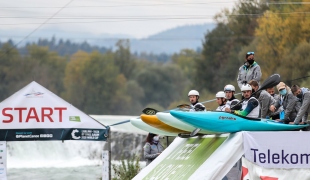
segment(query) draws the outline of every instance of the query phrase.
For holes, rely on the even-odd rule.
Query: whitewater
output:
[[[80,180],[96,180],[102,178],[102,154],[106,142],[98,141],[18,141],[7,142],[7,178],[10,180],[18,180],[22,179],[27,180],[73,180],[71,179]],[[126,123],[112,128],[112,132],[117,132],[117,134],[128,133],[134,134],[134,136],[140,136],[147,133],[133,127],[130,123]],[[92,117],[105,125],[109,125],[132,118],[131,116],[97,116],[93,115]],[[112,137],[112,150],[116,145],[119,140],[117,137]],[[129,151],[131,152],[141,152],[141,146],[137,146]],[[113,160],[111,164],[119,164],[120,161]],[[121,154],[116,154],[112,151],[112,157],[119,156]],[[141,161],[141,166],[145,167],[145,162]]]

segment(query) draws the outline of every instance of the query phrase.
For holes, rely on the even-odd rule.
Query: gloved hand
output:
[[[204,108],[201,104],[198,104],[194,107],[195,111],[204,111],[205,110],[205,106]]]
[[[247,81],[242,81],[242,84],[247,84]]]

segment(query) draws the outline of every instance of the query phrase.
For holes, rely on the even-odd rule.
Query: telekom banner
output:
[[[309,180],[310,178],[310,169],[308,168],[302,169],[304,168],[292,168],[288,169],[282,168],[267,168],[261,167],[251,162],[244,158],[242,158],[242,176],[241,180]]]
[[[282,132],[243,132],[244,149],[245,157],[248,161],[258,165],[265,168],[310,168],[310,142],[309,138],[310,136],[310,132],[300,131],[284,131]]]
[[[107,139],[104,136],[107,128],[101,124],[59,97],[34,81],[29,84],[11,96],[0,103],[0,140],[7,141],[21,141],[44,140],[80,140],[103,141]]]

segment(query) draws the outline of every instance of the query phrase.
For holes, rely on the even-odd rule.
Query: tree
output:
[[[156,103],[165,108],[167,108],[170,103],[180,98],[182,94],[185,84],[184,79],[185,79],[184,75],[178,66],[174,65],[154,65],[146,68],[140,72],[138,76],[137,81],[141,87],[143,87],[145,97],[141,104],[144,106],[148,104]]]
[[[16,81],[19,81],[22,76],[21,71],[23,63],[19,64],[19,60],[20,56],[16,48],[14,48],[12,42],[8,42],[3,44],[0,50],[0,65],[1,63],[0,70],[0,101],[4,100],[6,98],[19,89],[18,84],[20,84]]]
[[[114,53],[107,53],[103,55],[96,52],[89,54],[82,52],[77,52],[66,68],[65,85],[66,91],[65,96],[69,101],[82,110],[90,114],[123,114],[128,113],[128,108],[130,105],[131,98],[126,95],[127,85],[127,81],[123,74],[119,74],[119,69],[115,65],[113,59]]]
[[[193,78],[193,74],[195,70],[195,61],[199,56],[199,54],[193,50],[187,49],[182,49],[179,54],[174,54],[171,58],[172,62],[180,67],[182,71],[188,79],[192,79]]]
[[[119,40],[116,44],[116,45],[118,49],[116,50],[114,60],[115,64],[119,69],[120,73],[124,74],[124,76],[128,79],[130,79],[132,77],[136,63],[132,57],[130,51],[130,45],[129,40]]]
[[[54,52],[49,51],[48,47],[41,47],[34,45],[27,47],[29,55],[24,58],[27,63],[24,67],[25,77],[24,75],[24,80],[30,82],[35,81],[42,85],[56,94],[61,94],[64,90],[63,81],[64,73],[67,63],[65,58],[58,56],[58,54]]]
[[[297,75],[296,70],[304,73],[308,70],[304,64],[299,63],[300,59],[296,58],[296,51],[302,51],[299,46],[301,43],[309,42],[310,38],[310,34],[308,28],[310,24],[308,16],[305,12],[310,12],[310,6],[304,5],[286,5],[278,7],[278,6],[271,8],[271,10],[264,13],[264,15],[258,19],[259,26],[257,28],[255,33],[257,41],[256,48],[259,53],[263,63],[261,63],[264,78],[271,74],[275,72],[280,72],[283,80],[287,79],[298,78],[294,76]],[[303,43],[302,47],[307,49],[307,45]],[[289,71],[295,71],[294,73]]]
[[[206,89],[212,92],[216,92],[224,87],[225,84],[232,82],[236,82],[236,78],[238,73],[238,69],[241,65],[240,61],[238,58],[239,51],[241,51],[243,46],[248,45],[254,38],[254,30],[257,25],[256,18],[257,20],[259,14],[269,8],[264,4],[257,0],[239,0],[231,11],[227,10],[224,10],[219,14],[214,17],[217,22],[217,27],[205,35],[205,39],[203,43],[203,47],[202,56],[196,61],[196,70],[194,75],[195,85],[200,89]]]

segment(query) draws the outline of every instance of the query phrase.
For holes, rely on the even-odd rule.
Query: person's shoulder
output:
[[[254,69],[260,68],[260,66],[256,61],[255,64],[254,64],[249,68],[254,68],[252,69],[256,68]]]
[[[265,96],[269,96],[267,97],[271,96],[272,97],[266,90],[262,90],[261,95]]]
[[[240,102],[240,100],[236,98],[231,101],[232,102]]]
[[[287,93],[287,95],[285,95],[289,98],[291,98],[295,97],[292,93]],[[296,97],[296,98],[297,98],[298,97]]]
[[[199,102],[194,106],[199,105],[200,105],[204,107],[205,106],[201,103]]]
[[[258,99],[257,98],[252,96],[248,101],[258,101]]]
[[[310,91],[306,91],[305,93],[304,91],[304,97],[309,97],[310,95]]]
[[[148,142],[146,142],[144,146],[145,147],[150,147],[152,145]]]

